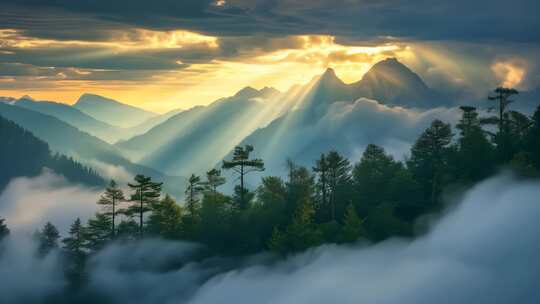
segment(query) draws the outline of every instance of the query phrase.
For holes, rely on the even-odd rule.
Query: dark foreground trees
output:
[[[105,207],[84,225],[78,220],[73,223],[63,248],[74,261],[73,269],[81,269],[77,262],[98,251],[114,238],[122,241],[140,239],[145,231],[148,236],[193,241],[204,244],[209,253],[224,255],[244,255],[266,250],[287,254],[325,243],[340,243],[367,240],[376,242],[395,236],[411,236],[417,233],[415,224],[426,215],[439,211],[444,207],[442,198],[447,191],[466,187],[495,173],[500,168],[508,167],[525,176],[540,176],[540,107],[532,117],[511,111],[504,106],[502,126],[493,132],[483,126],[485,121],[474,107],[461,107],[462,117],[455,127],[438,120],[434,121],[419,137],[412,147],[408,159],[403,162],[395,159],[380,146],[368,145],[360,159],[353,162],[335,151],[324,153],[312,165],[312,170],[291,161],[287,161],[288,173],[285,177],[265,176],[255,189],[247,189],[244,178],[251,172],[264,170],[264,161],[254,157],[255,151],[252,146],[236,147],[232,160],[224,161],[223,168],[238,173],[239,184],[232,196],[221,192],[218,188],[226,182],[219,169],[208,170],[205,180],[194,174],[190,178],[185,193],[184,204],[178,204],[170,195],[161,196],[161,184],[141,175],[136,176],[134,183],[129,184],[133,191],[128,209],[116,208],[123,196],[117,185],[111,183],[99,203]],[[39,234],[43,254],[57,247],[58,233],[49,223]],[[510,153],[501,158],[501,132],[506,132]],[[120,222],[116,226],[116,215]]]

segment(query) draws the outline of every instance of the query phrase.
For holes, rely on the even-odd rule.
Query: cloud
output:
[[[371,246],[325,246],[294,257],[284,262],[269,267],[257,266],[216,276],[203,285],[190,303],[200,304],[213,303],[349,303],[468,303],[510,303],[514,302],[535,303],[540,299],[540,293],[534,284],[540,277],[540,265],[534,257],[540,252],[537,232],[540,207],[536,199],[540,192],[540,183],[536,182],[517,182],[505,175],[484,182],[465,194],[461,204],[441,220],[429,234],[416,240],[392,240]]]
[[[66,295],[63,299],[76,301],[97,299],[110,303],[188,303],[192,304],[239,303],[357,303],[361,302],[390,304],[395,303],[537,303],[540,299],[540,292],[536,286],[540,276],[540,265],[536,258],[540,252],[540,244],[538,236],[540,209],[537,198],[540,194],[540,181],[521,181],[507,175],[501,175],[481,183],[461,195],[460,202],[450,209],[432,228],[427,234],[414,239],[392,239],[375,245],[359,244],[346,246],[327,245],[278,261],[268,256],[257,256],[245,259],[197,258],[200,247],[188,243],[157,240],[113,244],[91,258],[88,286],[72,299]],[[44,296],[54,294],[61,295],[63,284],[54,254],[38,261],[31,253],[33,244],[16,240],[15,236],[1,244],[3,249],[0,259],[0,277],[3,283],[0,287],[0,299],[8,303],[14,299],[28,303],[40,302]]]
[[[24,177],[13,179],[0,195],[0,214],[7,219],[11,230],[15,232],[32,232],[40,228],[48,221],[56,225],[61,233],[65,233],[76,217],[80,217],[84,221],[97,211],[96,202],[102,192],[98,189],[92,189],[84,186],[71,184],[63,177],[45,169],[40,176],[30,178]]]
[[[36,253],[37,247],[35,243],[29,235],[18,234],[8,238],[0,243],[0,278],[2,282],[0,285],[0,303],[42,303],[46,298],[62,292],[65,285],[64,277],[59,262],[59,257],[55,251],[43,259],[37,258]]]

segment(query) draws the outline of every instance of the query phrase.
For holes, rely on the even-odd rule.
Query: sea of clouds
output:
[[[88,285],[76,295],[80,301],[107,303],[288,303],[390,303],[539,303],[540,257],[540,181],[522,181],[508,175],[500,175],[479,184],[464,193],[426,235],[413,239],[391,239],[378,244],[325,245],[279,261],[268,254],[237,259],[215,257],[193,260],[200,247],[194,244],[159,240],[113,244],[91,258]],[[6,216],[14,233],[0,245],[0,303],[41,303],[51,295],[56,295],[55,304],[64,299],[61,295],[66,283],[63,278],[57,251],[42,259],[35,257],[35,246],[27,234],[19,233],[19,225],[28,226],[29,220],[22,221],[16,210],[27,209],[13,207],[14,202],[26,204],[36,212],[33,223],[42,223],[50,217],[59,221],[63,213],[68,223],[75,216],[91,216],[93,209],[81,209],[78,213],[55,210],[67,208],[64,196],[82,200],[77,206],[94,190],[58,182],[50,173],[31,179],[19,179],[12,182],[0,197],[0,215]],[[29,183],[33,186],[22,192],[21,183]],[[39,197],[42,205],[36,204]]]

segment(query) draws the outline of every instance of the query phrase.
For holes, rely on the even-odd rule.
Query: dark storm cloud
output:
[[[88,32],[90,37],[100,37],[100,28],[140,27],[165,30],[180,28],[198,31],[218,36],[243,35],[262,33],[273,35],[316,33],[363,39],[376,39],[387,36],[424,40],[439,40],[540,42],[540,20],[535,16],[540,7],[537,0],[520,0],[509,2],[501,0],[464,1],[386,0],[381,1],[365,0],[322,0],[310,1],[288,0],[230,0],[218,7],[209,0],[167,0],[147,2],[138,0],[126,1],[111,1],[99,0],[90,2],[61,0],[57,1],[48,0],[34,1],[6,0],[3,5],[0,21],[0,27],[28,30],[36,35],[60,38],[70,36],[70,31],[65,28],[64,24],[72,24],[72,32],[83,36]],[[96,28],[88,27],[93,21]]]

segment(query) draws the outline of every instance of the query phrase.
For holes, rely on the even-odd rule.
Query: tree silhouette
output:
[[[214,196],[217,194],[217,188],[222,185],[225,184],[226,180],[225,177],[221,176],[221,170],[216,169],[214,168],[206,173],[207,179],[204,183],[202,183],[206,189],[210,190]]]
[[[321,196],[321,200],[320,205],[323,206],[327,206],[328,198],[327,200],[328,194],[328,164],[327,159],[325,154],[323,153],[320,157],[316,162],[316,165],[312,168],[314,173],[317,175],[317,187],[319,192]]]
[[[114,238],[116,233],[115,222],[116,216],[119,212],[117,205],[121,202],[125,200],[124,194],[120,188],[119,190],[117,183],[113,180],[111,180],[104,193],[99,199],[98,204],[105,206],[107,210],[106,213],[111,216],[112,227],[111,228],[111,237]]]
[[[239,174],[240,182],[240,204],[243,208],[246,205],[245,200],[245,190],[244,179],[246,175],[252,172],[257,172],[264,171],[264,164],[263,160],[259,159],[250,159],[250,153],[254,151],[253,146],[247,145],[243,147],[237,146],[234,151],[232,160],[228,161],[224,160],[223,163],[222,168],[226,170],[232,169],[234,171]]]
[[[44,256],[48,254],[52,250],[59,247],[58,241],[60,237],[60,235],[56,227],[52,223],[48,222],[44,225],[42,230],[38,232],[37,236],[39,242],[38,253],[40,256]]]
[[[131,200],[134,204],[129,207],[126,213],[130,215],[139,214],[139,238],[142,238],[143,236],[144,213],[151,211],[151,207],[154,203],[158,202],[161,195],[162,183],[152,182],[151,177],[147,177],[143,175],[136,175],[134,179],[136,183],[128,183],[128,185],[134,192],[131,196]]]
[[[195,217],[198,211],[199,207],[198,205],[199,201],[199,197],[203,190],[205,189],[202,182],[200,177],[192,174],[188,181],[188,185],[185,191],[187,198],[187,207],[188,211],[192,217]]]
[[[420,182],[424,190],[425,196],[428,199],[432,206],[436,204],[438,195],[441,189],[442,176],[448,159],[448,147],[452,140],[453,136],[451,126],[439,120],[434,120],[430,126],[420,136],[411,149],[411,156],[408,162],[408,166],[417,180]]]
[[[5,222],[5,219],[1,218],[0,219],[0,241],[9,235],[10,231]]]

